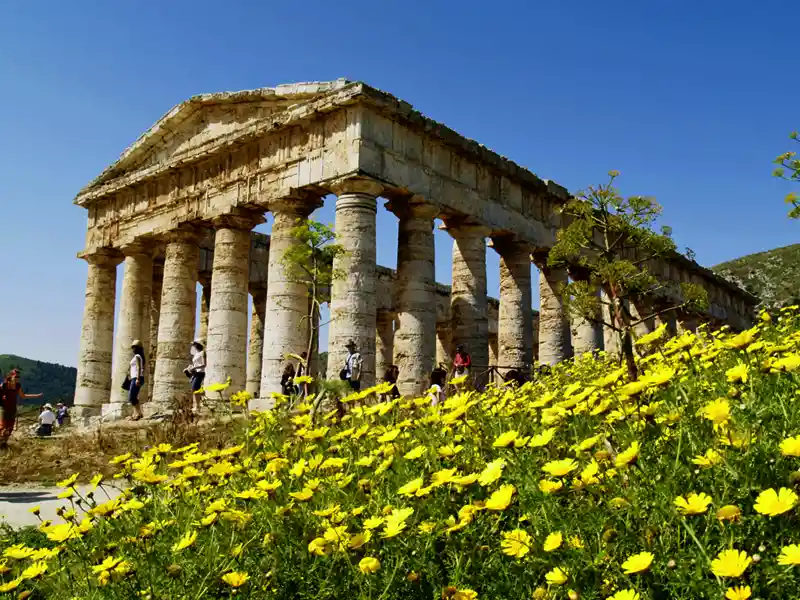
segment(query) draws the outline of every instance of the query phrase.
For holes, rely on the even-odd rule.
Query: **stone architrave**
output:
[[[157,360],[158,332],[161,301],[163,282],[164,267],[163,263],[155,263],[153,269],[153,278],[150,302],[150,321],[148,366],[147,367],[149,386],[149,390],[153,388],[155,372],[155,368]]]
[[[576,356],[601,350],[604,348],[604,333],[602,323],[602,307],[598,306],[598,310],[593,319],[586,319],[580,318],[575,320],[572,331],[573,337],[573,351]],[[599,287],[593,291],[599,300],[600,294],[600,289]]]
[[[500,298],[498,319],[497,352],[497,365],[504,371],[514,368],[526,375],[530,375],[533,361],[533,327],[531,273],[531,246],[512,240],[500,237],[492,239],[492,246],[500,256]]]
[[[254,398],[259,396],[261,381],[265,326],[265,318],[267,294],[267,288],[263,286],[251,286],[250,292],[252,300],[249,340],[247,362],[247,380],[246,389]]]
[[[364,179],[347,179],[332,186],[332,190],[337,196],[335,226],[337,242],[345,251],[335,258],[333,267],[336,274],[333,281],[330,308],[331,319],[329,334],[328,375],[333,376],[343,368],[347,355],[346,345],[350,339],[357,345],[363,361],[361,383],[362,389],[375,384],[375,350],[377,321],[376,310],[376,227],[377,198],[383,187],[375,181]]]
[[[490,230],[483,226],[461,223],[456,225],[447,224],[446,229],[453,239],[452,272],[452,280],[450,306],[452,332],[452,345],[454,350],[461,345],[471,355],[472,365],[472,373],[477,388],[482,387],[489,364],[488,305],[486,275],[486,237],[490,234]]]
[[[121,248],[125,256],[124,271],[114,353],[115,353],[111,403],[116,406],[109,407],[117,417],[128,409],[128,392],[122,389],[122,383],[129,374],[132,355],[131,345],[134,340],[141,340],[147,362],[150,358],[150,309],[153,279],[153,261],[152,250],[143,244],[132,244]],[[147,363],[145,369],[145,386],[140,391],[139,398],[141,402],[146,401],[149,382],[146,377]]]
[[[264,219],[248,214],[232,214],[214,219],[213,223],[216,229],[214,254],[211,284],[211,297],[208,322],[206,383],[223,383],[230,377],[230,386],[221,394],[226,397],[245,389],[247,380],[246,366],[247,358],[250,234],[251,228]]]
[[[111,391],[113,339],[115,308],[116,278],[116,267],[122,261],[122,256],[119,252],[107,249],[103,249],[81,256],[88,262],[88,271],[77,375],[73,414],[78,418],[98,415],[104,402],[109,402]]]
[[[546,365],[553,365],[572,356],[569,321],[563,304],[562,289],[568,282],[568,275],[566,269],[547,267],[545,261],[539,261],[540,274],[539,278],[540,298],[539,333],[539,361]]]
[[[402,395],[419,395],[429,387],[431,374],[436,356],[436,340],[432,333],[436,330],[437,309],[436,294],[434,237],[433,233],[434,219],[440,211],[437,206],[421,203],[410,203],[396,206],[392,208],[399,219],[398,234],[397,269],[395,283],[398,328],[394,337],[394,362],[399,367],[398,388]]]
[[[309,303],[308,298],[309,292],[307,284],[301,280],[299,272],[284,263],[286,254],[293,246],[302,243],[292,232],[299,222],[307,219],[313,210],[319,206],[319,198],[315,196],[300,196],[273,200],[270,204],[273,221],[269,253],[268,280],[265,313],[266,328],[264,338],[259,403],[253,405],[254,410],[268,408],[266,402],[272,393],[281,393],[281,376],[289,354],[299,355],[307,348],[309,337],[308,311]]]
[[[197,294],[196,289],[200,234],[192,228],[174,230],[167,235],[158,335],[157,359],[152,396],[152,411],[172,409],[178,404],[187,405],[191,397],[189,382],[183,372],[190,362],[189,350],[193,337]]]
[[[200,305],[198,329],[196,338],[206,347],[208,338],[208,332],[212,286],[210,277],[201,277],[199,281],[201,288],[199,298]]]
[[[380,311],[377,313],[376,328],[376,378],[381,381],[383,376],[390,366],[393,364],[395,336],[394,326],[395,320],[395,315],[389,312]]]

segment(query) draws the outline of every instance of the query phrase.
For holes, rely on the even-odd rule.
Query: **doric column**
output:
[[[173,230],[167,237],[162,294],[159,321],[157,359],[152,398],[153,410],[173,408],[176,403],[186,404],[191,397],[189,383],[183,372],[190,360],[189,349],[194,336],[194,325],[197,296],[196,291],[200,233],[190,228]]]
[[[489,363],[488,316],[486,273],[486,237],[491,233],[487,227],[460,223],[446,225],[446,229],[453,238],[451,303],[452,341],[453,350],[461,344],[472,357],[472,374],[476,377],[487,370]],[[480,377],[475,381],[479,388],[483,382]]]
[[[700,322],[700,317],[696,314],[681,310],[679,310],[676,316],[677,326],[677,332],[680,334],[687,332],[695,332],[699,326]]]
[[[654,323],[655,327],[659,327],[663,324],[666,324],[667,337],[674,337],[677,333],[677,319],[675,310],[666,310],[669,308],[669,304],[663,300],[659,300],[654,303],[656,311],[661,313],[654,317]]]
[[[109,401],[111,390],[113,339],[116,283],[116,268],[123,257],[116,251],[103,249],[91,254],[81,256],[89,263],[77,374],[74,411],[76,418],[100,414],[102,403]]]
[[[527,375],[530,374],[533,361],[533,323],[531,277],[531,248],[527,245],[500,236],[492,240],[492,246],[500,256],[500,298],[498,322],[498,350],[497,364],[504,370],[515,369]]]
[[[250,230],[259,222],[264,222],[262,217],[250,214],[228,214],[216,218],[212,221],[216,229],[211,288],[211,297],[208,323],[206,383],[221,383],[230,378],[231,384],[222,395],[226,397],[245,388],[247,380],[246,370],[247,354],[249,279]]]
[[[332,190],[337,194],[335,226],[338,243],[345,251],[335,258],[333,268],[342,276],[334,278],[330,307],[331,321],[329,329],[328,375],[336,375],[344,364],[347,354],[346,345],[349,340],[354,340],[363,359],[362,389],[375,384],[376,298],[376,199],[383,187],[373,180],[348,179],[333,186]]]
[[[164,267],[163,263],[155,263],[153,269],[153,275],[152,288],[150,302],[150,324],[149,341],[150,339],[147,370],[149,383],[149,389],[152,390],[154,382],[155,368],[157,360],[158,332],[163,282]]]
[[[604,350],[609,354],[616,356],[620,354],[620,346],[619,333],[609,326],[603,325]],[[610,297],[601,289],[600,299],[601,297],[601,308],[604,323],[614,323],[614,316]]]
[[[376,328],[376,379],[380,381],[386,371],[393,363],[395,337],[394,326],[394,315],[389,312],[380,311],[377,313]]]
[[[451,346],[452,330],[449,322],[436,322],[436,366],[443,363],[449,370],[453,357],[453,350]]]
[[[604,333],[601,318],[601,307],[598,303],[598,309],[593,319],[578,318],[574,320],[572,331],[573,349],[576,356],[604,349]],[[599,299],[600,290],[599,287],[594,290],[594,295]]]
[[[393,204],[392,209],[399,219],[398,234],[397,270],[395,284],[398,328],[395,334],[394,349],[395,363],[399,369],[398,388],[402,395],[418,395],[428,388],[436,354],[436,340],[432,334],[436,326],[437,309],[435,281],[434,219],[440,210],[434,205],[420,203],[398,204]],[[378,376],[383,376],[379,369]]]
[[[150,360],[150,311],[153,276],[153,264],[152,249],[146,247],[142,244],[132,244],[121,248],[125,256],[124,271],[114,350],[115,355],[111,402],[119,406],[111,407],[114,417],[122,417],[128,400],[128,392],[121,387],[124,380],[129,373],[132,354],[131,345],[134,340],[142,341],[146,361]],[[140,401],[146,401],[149,383],[146,379],[145,386],[140,392]]]
[[[208,339],[208,330],[210,310],[212,286],[210,272],[199,276],[199,282],[201,286],[199,301],[200,303],[199,325],[198,323],[197,339],[206,347]]]
[[[267,288],[263,286],[251,286],[250,291],[252,298],[252,306],[250,322],[249,346],[247,360],[247,379],[246,390],[254,397],[258,397],[260,392],[265,329],[265,318],[267,294]]]
[[[539,339],[539,360],[542,364],[554,365],[572,355],[569,322],[563,303],[562,288],[568,284],[568,275],[566,269],[560,268],[553,268],[546,266],[546,259],[537,261],[540,271],[539,283],[540,293]]]
[[[309,290],[297,269],[285,264],[285,255],[295,246],[303,242],[291,233],[300,221],[304,221],[319,204],[319,197],[294,197],[272,200],[269,206],[273,216],[273,222],[270,243],[265,321],[268,325],[265,330],[259,398],[269,399],[271,393],[281,393],[281,376],[288,354],[299,354],[308,348],[308,322]],[[267,408],[268,404],[260,402],[252,408],[261,409]]]

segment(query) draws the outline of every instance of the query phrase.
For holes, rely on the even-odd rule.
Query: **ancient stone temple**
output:
[[[170,110],[78,195],[74,202],[88,211],[87,243],[79,256],[89,263],[75,402],[78,415],[122,415],[125,398],[120,385],[126,374],[131,340],[142,339],[152,369],[142,396],[153,409],[163,409],[189,393],[184,371],[191,341],[198,337],[206,341],[209,383],[231,378],[230,392],[246,388],[263,399],[278,390],[286,354],[303,352],[307,338],[307,293],[284,270],[282,257],[296,240],[288,233],[298,219],[306,218],[325,201],[335,202],[335,230],[345,251],[334,266],[345,273],[330,289],[329,373],[337,373],[346,358],[345,342],[355,340],[364,358],[363,385],[371,385],[389,363],[399,365],[402,393],[422,392],[437,361],[449,362],[456,344],[467,346],[475,367],[530,370],[535,356],[547,364],[603,347],[605,334],[595,322],[569,323],[557,291],[571,274],[547,267],[543,261],[561,223],[557,210],[570,196],[566,190],[420,114],[408,104],[363,83],[340,80],[195,96]],[[677,255],[653,267],[660,280],[674,284],[663,298],[641,298],[641,304],[680,302],[678,283],[695,281],[708,291],[711,307],[706,315],[678,315],[670,326],[693,328],[701,319],[742,329],[750,323],[755,298],[691,261]],[[397,269],[394,273],[376,266],[376,212],[389,209],[398,219]],[[435,283],[434,226],[437,218],[453,239],[451,289]],[[500,297],[495,303],[486,296],[486,247],[500,255]],[[539,267],[540,310],[537,318],[531,305],[532,263]],[[124,263],[118,323],[114,327],[117,269]],[[268,217],[273,224],[270,239],[251,232]],[[199,300],[201,321],[194,323]]]

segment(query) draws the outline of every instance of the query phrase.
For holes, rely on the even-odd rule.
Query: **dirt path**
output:
[[[56,496],[64,490],[59,488],[48,487],[4,486],[0,488],[0,523],[7,524],[14,528],[18,528],[30,525],[37,526],[40,519],[29,510],[38,505],[41,510],[40,518],[61,522],[55,511],[62,506],[71,507],[69,500],[60,499]],[[112,499],[120,494],[120,490],[108,487],[103,487]],[[90,490],[88,485],[78,485],[76,489],[83,497]],[[101,490],[96,492],[97,500],[105,499],[105,492]],[[76,506],[76,510],[80,514],[85,511]]]

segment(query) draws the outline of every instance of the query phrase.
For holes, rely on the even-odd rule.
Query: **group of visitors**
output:
[[[142,342],[137,339],[132,342],[131,349],[132,354],[129,365],[129,370],[121,387],[128,392],[128,400],[133,409],[133,413],[128,420],[137,421],[143,418],[143,414],[139,400],[139,394],[145,382],[145,368],[146,360]],[[189,380],[190,388],[193,394],[193,409],[196,413],[198,407],[198,399],[196,393],[202,388],[205,376],[206,364],[206,356],[203,344],[198,341],[194,341],[189,348],[190,363],[183,371]]]
[[[63,403],[59,402],[54,410],[52,404],[48,403],[43,404],[40,408],[40,412],[38,416],[38,425],[34,426],[34,431],[37,436],[42,437],[48,437],[52,435],[54,426],[60,427],[64,425],[69,415],[68,409]]]

